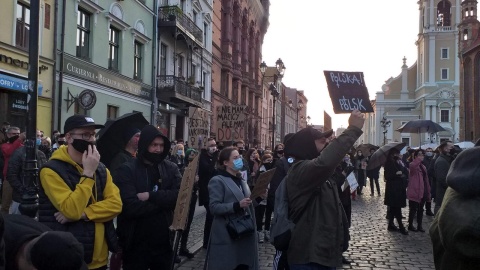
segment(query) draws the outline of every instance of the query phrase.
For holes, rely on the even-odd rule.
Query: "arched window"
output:
[[[442,0],[437,6],[437,26],[451,26],[451,4],[449,1],[445,0]]]

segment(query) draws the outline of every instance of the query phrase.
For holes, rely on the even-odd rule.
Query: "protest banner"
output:
[[[174,212],[173,222],[170,229],[176,231],[180,230],[184,230],[188,220],[189,207],[192,195],[198,165],[199,155],[197,155],[189,164],[186,168],[183,175],[177,200]]]
[[[206,141],[209,136],[210,116],[210,112],[204,109],[189,107],[189,126],[188,143],[191,148],[200,149],[204,148],[206,145]]]
[[[245,110],[246,106],[227,105],[225,106],[217,107],[217,115],[216,119],[217,127],[217,141],[236,141],[244,139],[245,129],[245,121],[246,115]]]
[[[260,174],[258,178],[255,183],[255,185],[251,194],[250,197],[253,200],[264,195],[273,176],[276,169],[274,168]]]
[[[336,114],[341,113],[350,113],[354,110],[357,109],[363,112],[374,112],[373,108],[370,102],[369,95],[364,79],[363,72],[357,72],[329,71],[324,71],[324,73],[327,83],[328,90],[332,101],[333,109]]]

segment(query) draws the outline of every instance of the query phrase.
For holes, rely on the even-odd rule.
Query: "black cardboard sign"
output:
[[[370,102],[369,95],[364,79],[363,72],[354,72],[332,71],[324,71],[325,76],[331,100],[332,100],[333,109],[336,114],[343,113],[351,113],[355,108],[363,112],[374,112]]]

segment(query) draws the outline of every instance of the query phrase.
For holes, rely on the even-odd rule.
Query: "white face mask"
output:
[[[217,147],[209,147],[208,150],[209,148],[209,153],[214,153],[217,149]]]

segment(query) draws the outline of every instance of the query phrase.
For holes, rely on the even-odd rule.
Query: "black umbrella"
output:
[[[113,120],[110,120],[105,123],[105,127],[99,131],[98,135],[97,144],[97,148],[101,156],[101,161],[109,168],[110,163],[113,158],[119,151],[125,147],[126,142],[124,141],[123,134],[129,130],[129,129],[136,128],[140,130],[146,125],[150,124],[139,111],[134,113],[128,113],[121,116]]]
[[[373,154],[371,158],[370,158],[366,169],[368,170],[376,168],[385,164],[386,161],[389,153],[394,148],[400,151],[405,147],[406,143],[402,142],[391,142],[381,147],[375,152]]]
[[[421,120],[413,120],[406,123],[397,129],[397,131],[399,131],[403,133],[434,133],[446,130],[438,124],[430,120],[425,120],[419,119]]]
[[[356,151],[358,151],[358,150],[362,151],[363,155],[368,157],[369,155],[370,157],[370,149],[374,148],[376,151],[379,147],[372,144],[367,143],[365,144],[361,144],[357,146]]]

